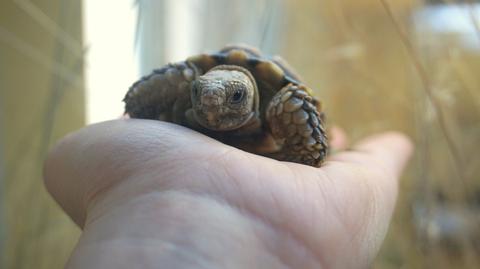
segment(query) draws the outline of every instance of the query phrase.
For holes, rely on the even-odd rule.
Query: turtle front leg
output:
[[[272,157],[281,160],[295,162],[319,167],[326,157],[328,147],[323,115],[320,111],[319,102],[312,97],[306,87],[297,85],[289,84],[280,90],[272,99],[267,109],[266,116],[274,139],[281,148],[279,152],[275,153]]]
[[[190,93],[190,85],[200,74],[196,67],[192,64],[186,61],[167,65],[159,69],[157,69],[147,76],[136,82],[131,86],[124,99],[125,105],[125,113],[134,118],[151,119],[167,121],[188,126],[189,124],[188,115],[185,114],[191,106]]]

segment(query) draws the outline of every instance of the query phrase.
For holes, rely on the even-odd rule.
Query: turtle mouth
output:
[[[233,115],[229,116],[229,115],[218,116],[218,110],[216,111],[196,111],[193,113],[195,119],[199,124],[208,129],[215,131],[229,131],[237,129],[245,125],[254,117],[255,113],[251,112],[240,119],[239,120],[238,115]]]

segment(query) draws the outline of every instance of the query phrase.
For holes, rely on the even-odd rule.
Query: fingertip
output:
[[[405,134],[395,131],[390,131],[374,135],[373,135],[361,141],[355,145],[353,150],[368,153],[372,159],[377,161],[373,163],[383,163],[385,167],[388,171],[392,171],[395,176],[399,177],[405,166],[412,154],[414,148],[412,140]]]
[[[397,179],[400,175],[411,156],[414,148],[412,141],[409,137],[402,133],[393,131],[372,135],[362,140],[354,145],[351,150],[342,152],[331,156],[328,160],[342,162],[360,164],[371,170],[380,170],[388,173]]]
[[[394,131],[389,131],[382,133],[373,135],[366,138],[357,143],[354,147],[355,150],[368,151],[378,151],[384,149],[390,150],[401,154],[407,156],[411,155],[413,151],[413,143],[411,139],[406,135],[400,132]]]
[[[330,147],[333,152],[339,151],[344,149],[347,147],[348,143],[348,137],[346,133],[343,128],[336,126],[334,126],[330,128],[329,133],[330,138],[331,136],[330,143]]]
[[[362,146],[371,144],[372,142],[377,143],[380,141],[389,143],[394,142],[393,144],[395,144],[410,150],[413,149],[413,144],[410,138],[405,134],[401,132],[395,131],[388,131],[381,133],[372,135],[358,142],[356,147],[360,147]]]

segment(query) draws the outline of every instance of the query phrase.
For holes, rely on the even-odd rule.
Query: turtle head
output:
[[[224,131],[237,129],[247,124],[255,115],[258,111],[258,93],[256,83],[250,72],[244,68],[238,66],[228,65],[221,65],[210,70],[203,75],[198,77],[192,84],[191,93],[192,106],[195,119],[199,124],[208,129],[218,131]]]

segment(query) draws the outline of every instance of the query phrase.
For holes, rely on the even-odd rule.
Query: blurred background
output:
[[[1,0],[0,8],[0,268],[62,268],[81,232],[61,211],[45,191],[42,182],[42,162],[48,149],[64,135],[87,124],[119,117],[123,111],[122,98],[129,86],[139,77],[168,62],[182,60],[191,54],[217,50],[227,43],[240,42],[256,46],[266,53],[281,55],[295,67],[324,103],[329,124],[344,127],[353,141],[371,133],[394,129],[408,133],[416,143],[416,154],[402,180],[399,203],[388,235],[373,268],[480,268],[480,106],[480,5],[474,0],[274,0],[122,0]]]

